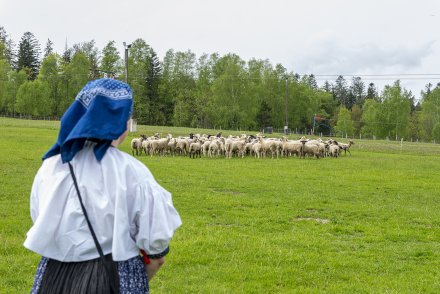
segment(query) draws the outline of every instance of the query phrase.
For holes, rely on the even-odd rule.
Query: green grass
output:
[[[433,144],[398,142],[355,140],[351,157],[312,159],[285,158],[276,160],[247,158],[241,159],[191,159],[184,157],[140,157],[161,184],[173,194],[173,201],[181,216],[184,225],[176,232],[166,264],[151,283],[152,293],[323,293],[440,293],[440,177],[438,173],[440,146]],[[29,121],[0,119],[0,278],[0,293],[26,293],[29,289],[40,257],[21,246],[31,225],[29,213],[29,193],[33,178],[41,162],[40,157],[55,141],[59,124],[55,122]],[[184,134],[195,130],[174,128],[160,128],[139,126],[139,131],[150,135],[156,130],[163,133]],[[129,137],[121,149],[129,153]],[[215,133],[207,129],[199,133]]]

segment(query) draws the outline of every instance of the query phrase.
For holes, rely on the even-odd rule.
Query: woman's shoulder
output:
[[[148,168],[140,161],[127,153],[120,150],[116,148],[109,148],[107,156],[104,157],[103,160],[109,160],[113,162],[110,164],[117,166],[120,171],[124,171],[131,176],[140,179],[144,180],[148,178],[152,177],[152,175]]]

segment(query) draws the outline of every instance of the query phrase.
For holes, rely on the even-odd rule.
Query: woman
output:
[[[127,84],[111,79],[99,79],[88,83],[81,91],[61,119],[61,126],[57,142],[43,157],[43,162],[34,180],[31,195],[31,216],[34,224],[28,233],[24,246],[42,256],[35,278],[31,293],[79,293],[100,292],[108,282],[114,282],[108,264],[103,267],[99,262],[105,260],[103,256],[110,256],[115,262],[110,262],[119,281],[114,292],[129,293],[148,293],[148,282],[164,262],[164,257],[169,251],[168,245],[174,232],[181,224],[180,218],[172,203],[171,195],[157,183],[148,169],[142,163],[131,156],[117,149],[127,136],[127,125],[133,109],[132,91]],[[151,261],[147,265],[139,254],[143,249]],[[102,278],[103,273],[109,273],[110,278]],[[84,209],[80,206],[82,198]]]

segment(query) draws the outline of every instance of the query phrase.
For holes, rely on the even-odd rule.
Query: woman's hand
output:
[[[165,262],[165,257],[162,257],[158,259],[150,259],[150,263],[146,265],[147,276],[149,281],[151,281],[156,273]]]

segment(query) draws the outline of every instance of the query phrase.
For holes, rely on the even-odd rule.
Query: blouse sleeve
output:
[[[163,188],[153,179],[149,179],[148,183],[139,185],[136,190],[137,202],[140,206],[136,220],[137,234],[136,239],[136,243],[139,248],[145,250],[148,255],[159,255],[168,252],[168,245],[175,231],[181,224],[181,220],[179,215],[173,205],[170,193]]]
[[[32,220],[34,224],[39,214],[39,202],[38,191],[40,184],[40,172],[37,172],[37,173],[34,179],[31,191],[30,200],[30,214]]]

